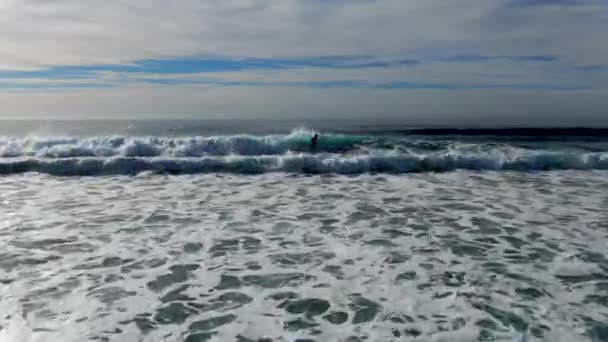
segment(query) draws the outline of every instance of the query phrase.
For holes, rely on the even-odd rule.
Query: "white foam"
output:
[[[500,328],[492,333],[509,340],[543,341],[517,329],[515,324],[482,305],[516,315],[532,327],[548,326],[544,341],[588,341],[589,324],[581,316],[601,322],[608,313],[605,307],[583,299],[595,291],[595,282],[582,282],[568,289],[556,275],[589,275],[599,270],[597,264],[575,259],[586,253],[603,253],[606,244],[591,223],[604,221],[606,172],[559,171],[546,173],[484,172],[419,173],[405,176],[381,175],[303,177],[276,173],[247,177],[223,174],[173,176],[142,174],[138,177],[54,177],[38,174],[0,176],[0,217],[12,217],[2,225],[1,278],[10,283],[1,285],[0,311],[12,318],[0,317],[2,341],[52,341],[75,342],[98,337],[116,341],[182,341],[191,323],[230,313],[238,317],[232,323],[219,327],[216,340],[234,340],[238,334],[254,339],[267,335],[280,342],[308,336],[318,341],[346,340],[349,336],[366,336],[370,342],[391,340],[395,328],[404,339],[416,340],[404,331],[420,332],[419,341],[475,341],[482,328],[474,323],[482,319],[492,320]],[[329,323],[320,315],[310,318],[318,327],[287,332],[284,324],[306,315],[289,313],[270,295],[293,290],[302,298],[327,299],[331,311],[346,311],[350,318],[341,325]],[[193,303],[207,309],[214,299],[230,291],[250,296],[252,301],[240,307],[207,311],[198,309],[180,323],[159,324],[145,333],[132,320],[137,317],[155,321],[158,311],[171,303]],[[245,276],[300,272],[311,278],[273,289],[245,282]],[[148,284],[168,274],[175,265],[199,265],[196,269],[156,293]],[[370,322],[353,323],[357,295],[381,306]],[[239,277],[242,286],[224,290],[214,290],[223,275]],[[163,303],[160,298],[186,284],[183,297]],[[455,249],[455,243],[482,248],[482,255]],[[102,294],[109,288],[124,290],[125,295],[108,299]],[[531,255],[543,249],[556,254],[552,260]],[[482,231],[481,225],[493,222],[501,232]],[[491,271],[486,263],[505,264],[505,271]],[[186,252],[184,246],[200,242],[200,252]],[[231,247],[216,255],[222,240],[231,240]],[[567,256],[562,257],[549,246],[556,241]],[[525,244],[515,249],[506,238],[518,238]],[[404,272],[416,272],[416,276],[395,281]],[[286,222],[289,229],[276,229],[277,222]],[[463,271],[463,279],[445,277]],[[405,323],[391,322],[392,317],[400,317]],[[286,255],[287,262],[280,263],[279,255]],[[528,259],[511,259],[514,254]],[[567,235],[576,226],[577,234]]]
[[[295,130],[291,133],[286,135],[255,136],[250,135],[171,137],[136,137],[108,136],[80,138],[74,137],[34,137],[22,138],[0,137],[0,157],[30,157],[53,158],[102,156],[148,157],[152,156],[183,157],[222,156],[232,154],[251,156],[283,154],[291,150],[310,150],[310,132],[303,130]],[[352,149],[365,138],[357,136],[333,134],[325,134],[316,148],[320,151],[347,151]]]
[[[178,158],[115,157],[63,158],[50,159],[46,158],[18,158],[0,159],[0,174],[9,174],[29,172],[37,172],[55,175],[84,175],[135,174],[147,171],[176,174],[221,173],[254,174],[270,172],[281,172],[322,174],[326,173],[347,174],[381,173],[444,172],[458,170],[510,170],[525,171],[552,170],[608,170],[608,154],[591,153],[582,155],[559,154],[555,153],[524,156],[508,161],[500,154],[417,154],[405,154],[394,151],[388,152],[371,151],[371,153],[358,155],[289,153],[282,155],[251,156],[233,155],[222,157]],[[134,140],[121,146],[121,154],[128,156],[158,154],[158,149]],[[51,148],[44,153],[56,155],[69,152],[64,149],[59,152]],[[78,148],[76,154],[92,154],[92,149]]]

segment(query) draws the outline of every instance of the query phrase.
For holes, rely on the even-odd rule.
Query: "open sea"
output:
[[[564,341],[608,341],[608,129],[559,128],[537,129],[414,127],[392,122],[210,120],[204,121],[16,121],[0,121],[0,342],[163,341],[349,341]],[[311,148],[310,137],[319,132],[318,144]]]

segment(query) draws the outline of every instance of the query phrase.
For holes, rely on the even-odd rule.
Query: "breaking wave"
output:
[[[79,138],[70,137],[60,138],[0,138],[0,157],[27,157],[50,158],[86,157],[111,157],[115,156],[128,157],[193,157],[239,155],[251,156],[266,155],[277,155],[292,151],[299,152],[310,151],[310,131],[297,130],[287,135],[278,135],[262,136],[242,135],[199,137],[101,137]],[[362,136],[334,134],[323,135],[315,151],[321,152],[338,153],[351,151],[359,145],[365,143],[366,137]]]
[[[301,129],[285,135],[270,135],[266,136],[242,135],[175,137],[126,137],[118,136],[96,137],[34,137],[22,138],[0,137],[0,174],[14,174],[32,172],[63,176],[100,175],[130,175],[145,172],[177,174],[220,173],[254,174],[272,172],[315,174],[336,173],[334,174],[445,172],[456,170],[514,170],[519,171],[556,170],[608,170],[608,144],[576,141],[568,144],[541,144],[533,145],[512,140],[507,142],[494,139],[474,142],[447,138],[429,138],[407,135],[370,135],[322,134],[317,146],[312,150],[310,144],[311,131]]]
[[[131,175],[146,172],[175,174],[222,173],[255,174],[270,172],[281,172],[311,174],[322,174],[331,173],[340,174],[387,173],[398,174],[420,172],[446,172],[456,170],[513,170],[517,171],[564,170],[572,169],[581,170],[608,170],[608,153],[589,153],[585,154],[563,153],[541,153],[519,156],[512,158],[500,153],[490,154],[441,154],[419,155],[391,152],[349,156],[338,154],[288,154],[276,156],[237,156],[190,158],[134,157],[121,157],[101,158],[97,157],[49,159],[33,158],[0,160],[0,174],[12,174],[32,172],[63,176]]]

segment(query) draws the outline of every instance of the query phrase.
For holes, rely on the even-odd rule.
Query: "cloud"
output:
[[[606,102],[608,45],[603,43],[608,32],[608,3],[604,0],[458,0],[231,0],[128,0],[3,0],[0,7],[0,93],[12,92],[1,99],[8,112],[87,113],[92,111],[145,113],[161,111],[191,113],[246,111],[250,104],[253,112],[301,112],[287,104],[325,113],[365,112],[395,115],[407,109],[413,112],[444,112],[441,106],[483,115],[489,111],[502,112],[492,101],[508,106],[514,101],[527,101],[518,110],[560,112],[577,107],[585,110]],[[559,107],[550,102],[557,99],[548,93],[560,94]],[[37,94],[31,100],[24,96],[28,92]],[[197,99],[195,93],[204,93],[204,101]],[[563,104],[569,98],[573,104]]]
[[[469,62],[481,62],[501,60],[508,60],[522,62],[553,62],[558,60],[558,57],[554,56],[544,55],[532,55],[510,56],[498,56],[476,55],[452,55],[454,56],[439,57],[434,59],[442,61]]]
[[[598,3],[598,0],[513,0],[511,3],[512,6],[520,6],[524,7],[531,6],[579,6],[583,4],[589,4]]]
[[[119,0],[5,0],[1,6],[0,33],[0,69],[25,69],[69,65],[116,64],[165,58],[198,57],[283,58],[287,57],[364,55],[397,58],[421,51],[445,50],[458,52],[464,50],[482,55],[544,55],[561,56],[572,61],[607,60],[608,48],[599,43],[605,33],[606,5],[596,1],[531,1],[537,4],[570,4],[557,9],[544,6],[511,6],[519,1],[505,0],[463,0],[459,1],[425,0],[312,1],[304,0],[183,0],[170,3],[164,0],[132,0],[127,2]]]

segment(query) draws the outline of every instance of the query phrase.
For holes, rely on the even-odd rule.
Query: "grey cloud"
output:
[[[285,57],[335,55],[371,55],[397,58],[419,51],[448,50],[485,54],[520,55],[559,55],[582,65],[608,59],[608,48],[599,43],[606,33],[606,7],[586,0],[562,10],[553,10],[538,6],[512,8],[513,0],[464,0],[456,1],[434,0],[308,1],[300,0],[206,0],[185,0],[168,2],[164,0],[52,0],[6,0],[0,7],[0,69],[24,69],[55,65],[68,65],[126,63],[141,59],[189,56]],[[550,0],[532,0],[531,3],[544,4]],[[562,0],[553,2],[569,4],[573,1]]]
[[[357,116],[425,118],[448,123],[450,116],[462,124],[467,117],[473,124],[485,119],[494,123],[511,120],[546,122],[555,119],[577,123],[606,120],[608,73],[602,71],[607,64],[608,4],[605,0],[570,1],[566,0],[378,0],[178,0],[2,0],[0,4],[0,70],[28,70],[52,66],[130,63],[144,59],[189,57],[235,57],[272,58],[322,56],[372,56],[378,60],[404,61],[385,68],[324,69],[314,68],[274,71],[254,71],[214,74],[216,78],[235,83],[333,82],[337,80],[380,83],[395,82],[509,84],[554,84],[566,87],[581,84],[593,91],[550,92],[534,89],[455,90],[295,89],[268,87],[174,86],[142,84],[124,84],[125,75],[110,72],[100,74],[99,79],[63,81],[38,80],[39,83],[62,82],[72,88],[72,82],[105,82],[116,86],[106,89],[67,89],[50,92],[43,89],[11,93],[0,91],[1,116],[73,116],[80,117],[163,116],[171,112],[178,116],[334,116],[338,117]],[[451,61],[427,62],[436,56],[509,56],[482,62]],[[205,75],[172,75],[186,79],[196,79]],[[163,79],[165,75],[138,75],[148,79]]]

